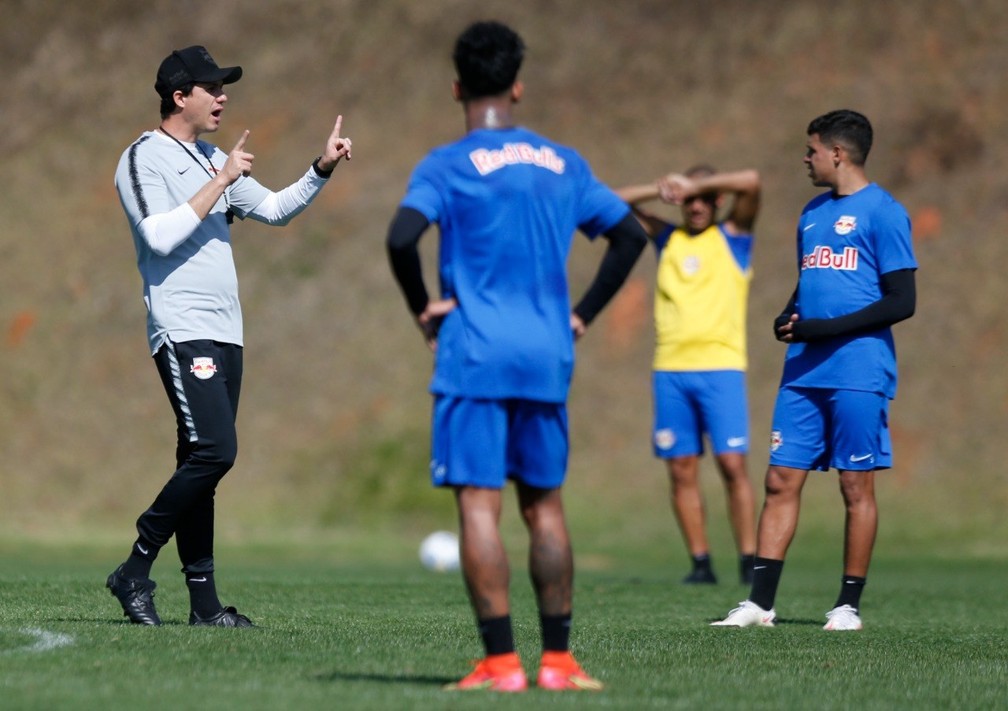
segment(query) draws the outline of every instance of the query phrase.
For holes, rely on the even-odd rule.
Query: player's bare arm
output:
[[[761,187],[760,175],[757,170],[751,169],[725,174],[725,190],[734,193],[735,199],[730,213],[726,221],[726,226],[730,229],[734,228],[738,233],[748,233],[752,231],[760,207]]]
[[[641,207],[642,203],[660,198],[659,180],[651,183],[627,186],[613,190],[623,201],[629,204],[635,216],[649,238],[653,238],[669,226],[668,222]]]
[[[725,224],[731,233],[750,233],[753,229],[760,204],[761,183],[759,173],[754,169],[744,170],[691,177],[679,174],[671,173],[660,181],[663,199],[679,204],[699,195],[711,193],[731,193],[735,198]]]

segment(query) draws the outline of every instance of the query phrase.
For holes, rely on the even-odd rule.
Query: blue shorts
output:
[[[509,478],[537,488],[553,489],[561,486],[565,478],[569,450],[567,409],[564,403],[548,403],[517,399],[498,400],[470,399],[436,394],[433,407],[431,476],[434,486],[469,486],[502,489]]]
[[[714,454],[734,452],[743,453],[748,452],[748,411],[745,373],[740,370],[690,372],[684,371],[654,371],[652,380],[654,412],[653,449],[656,456],[662,458],[698,455],[703,453],[703,433],[708,434]]]
[[[888,398],[883,394],[864,391],[783,387],[779,390],[773,417],[769,464],[800,469],[826,471],[831,468],[848,471],[869,471],[891,468],[892,452],[888,421]]]

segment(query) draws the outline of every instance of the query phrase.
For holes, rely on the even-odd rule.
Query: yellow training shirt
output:
[[[655,312],[656,346],[653,368],[661,371],[745,370],[747,366],[746,319],[749,284],[752,274],[749,258],[753,235],[728,236],[719,225],[713,225],[697,235],[691,235],[682,228],[676,228],[656,239],[659,255],[656,281]]]

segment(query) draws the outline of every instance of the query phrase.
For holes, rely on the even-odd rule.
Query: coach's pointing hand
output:
[[[341,158],[346,157],[347,161],[351,160],[351,148],[352,142],[349,137],[340,137],[343,115],[338,115],[334,128],[325,145],[325,149],[317,164],[320,171],[327,173],[333,170],[339,162]]]
[[[254,159],[254,155],[245,151],[244,147],[250,132],[247,128],[238,140],[228,157],[220,173],[224,175],[229,185],[235,182],[239,177],[247,176],[251,173],[252,163]]]

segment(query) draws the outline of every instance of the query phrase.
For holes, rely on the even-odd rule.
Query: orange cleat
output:
[[[557,691],[566,690],[595,691],[601,691],[604,687],[600,681],[589,676],[580,666],[569,651],[544,651],[542,657],[537,682],[540,688]]]
[[[477,663],[473,671],[468,675],[459,681],[445,686],[444,690],[487,690],[501,692],[519,692],[527,690],[527,679],[517,654],[513,652],[504,654],[489,655]]]

